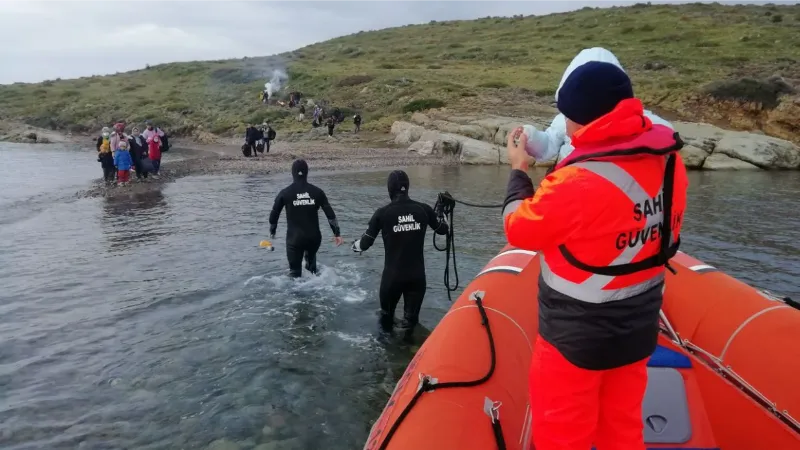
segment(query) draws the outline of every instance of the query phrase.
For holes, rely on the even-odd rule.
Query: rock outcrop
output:
[[[800,143],[800,95],[784,95],[779,98],[779,104],[773,107],[762,102],[751,102],[731,100],[719,100],[700,94],[698,94],[684,102],[678,112],[687,117],[696,117],[702,120],[728,123],[733,128],[743,130],[761,130],[769,135],[791,141],[795,143]]]
[[[459,161],[463,164],[473,164],[496,165],[500,164],[500,148],[491,143],[470,138],[460,138],[461,148],[459,156]]]
[[[395,137],[394,143],[402,145],[407,145],[417,141],[425,130],[423,127],[406,122],[398,121],[392,125],[391,132]]]
[[[742,170],[755,168],[770,169],[800,169],[800,147],[790,142],[785,140],[754,133],[724,130],[713,125],[682,122],[674,122],[673,125],[686,144],[681,152],[685,165],[692,169],[717,170]]]
[[[762,168],[789,169],[796,169],[800,167],[800,154],[796,146],[784,140],[770,137],[743,133],[731,134],[724,137],[716,144],[715,153],[720,153],[752,164]]]
[[[0,121],[0,142],[7,142],[33,144],[66,143],[74,143],[71,133],[64,134],[57,131],[40,128],[21,123],[13,122]]]
[[[393,124],[392,129],[397,144],[409,145],[408,150],[423,155],[456,155],[463,164],[508,164],[505,145],[509,132],[525,124],[532,124],[543,130],[549,126],[551,118],[520,118],[497,116],[448,116],[439,112],[430,114],[414,113],[411,117],[411,122],[398,121]],[[800,169],[800,147],[786,140],[754,133],[726,130],[712,125],[677,121],[672,124],[685,143],[680,153],[687,168],[710,170],[791,169]],[[537,161],[536,166],[551,166],[553,161]]]
[[[710,170],[756,170],[760,168],[747,162],[736,159],[721,153],[715,153],[705,159],[703,166],[703,169]]]

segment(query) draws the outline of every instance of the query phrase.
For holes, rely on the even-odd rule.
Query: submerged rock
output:
[[[273,441],[260,444],[252,450],[302,450],[305,448],[300,438],[294,437],[296,438],[291,438],[277,441]]]
[[[214,440],[208,447],[207,450],[240,450],[240,446],[233,442],[229,441],[225,439]]]

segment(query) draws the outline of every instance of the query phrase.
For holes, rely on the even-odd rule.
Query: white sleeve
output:
[[[662,118],[651,111],[647,110],[644,110],[644,115],[650,119],[653,124],[662,125],[674,130],[674,126],[668,121]]]
[[[532,156],[538,161],[549,161],[554,159],[559,153],[561,146],[565,143],[566,137],[566,120],[563,114],[559,114],[553,120],[548,128],[544,131],[540,131],[528,124],[523,128],[528,137],[528,141],[526,146]]]

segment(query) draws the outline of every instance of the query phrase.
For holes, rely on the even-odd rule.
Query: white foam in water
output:
[[[261,276],[254,276],[245,281],[244,286],[247,286],[254,282],[260,281],[264,279],[265,276],[263,275],[259,275]]]
[[[288,291],[292,293],[305,294],[313,293],[320,294],[325,297],[343,301],[347,303],[358,303],[364,301],[367,297],[367,291],[358,286],[361,277],[356,264],[337,262],[336,267],[319,265],[318,275],[312,274],[304,269],[302,277],[294,279],[286,275],[277,275],[269,276],[265,275],[250,277],[243,285],[267,283],[276,291]]]
[[[376,343],[375,337],[368,335],[358,335],[341,332],[334,332],[333,334],[344,341],[354,345],[354,346],[363,348],[368,347],[372,344]]]

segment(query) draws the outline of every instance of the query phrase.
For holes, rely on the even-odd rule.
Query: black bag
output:
[[[248,144],[243,144],[241,148],[242,148],[242,152],[245,157],[250,157],[251,155],[251,146]]]
[[[268,132],[268,139],[270,140],[274,140],[276,137],[276,133],[273,128],[272,130],[271,127]]]
[[[140,166],[144,172],[145,173],[149,173],[154,172],[154,168],[152,162],[147,156],[141,158],[140,162]]]
[[[263,142],[258,142],[256,145],[256,151],[263,154],[265,147]]]

